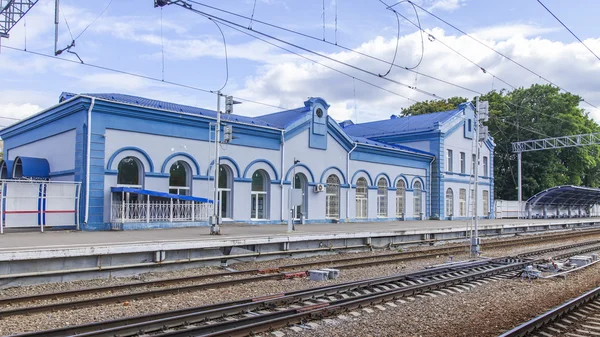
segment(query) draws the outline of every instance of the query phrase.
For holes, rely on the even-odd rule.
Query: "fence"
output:
[[[45,227],[68,226],[76,226],[79,230],[79,214],[78,207],[80,195],[80,182],[57,182],[26,180],[0,180],[0,233],[4,233],[4,228],[32,228],[39,227],[43,233]]]
[[[212,200],[207,199],[159,192],[146,190],[122,187],[111,188],[113,193],[111,200],[111,211],[110,215],[111,223],[150,222],[184,222],[207,221],[213,213],[213,205]],[[131,198],[132,193],[137,198]]]

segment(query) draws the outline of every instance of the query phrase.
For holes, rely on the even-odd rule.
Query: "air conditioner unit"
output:
[[[316,184],[314,187],[314,191],[317,192],[323,192],[325,189],[325,185],[323,184]]]

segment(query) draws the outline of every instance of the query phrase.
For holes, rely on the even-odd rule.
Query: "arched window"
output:
[[[327,178],[326,197],[326,218],[339,219],[340,213],[340,205],[339,201],[340,197],[340,181],[337,176],[332,174]]]
[[[388,196],[387,198],[388,190],[388,184],[386,179],[384,178],[380,178],[377,184],[378,188],[377,193],[377,216],[380,217],[387,217],[387,204]]]
[[[221,218],[232,218],[233,186],[233,173],[230,167],[226,165],[220,165],[219,169],[219,173],[218,186],[219,187],[218,200],[220,205],[219,214]]]
[[[143,184],[144,172],[142,163],[136,157],[129,156],[121,160],[118,165],[117,185],[138,188],[142,188]]]
[[[356,185],[356,193],[355,197],[356,205],[356,218],[367,218],[368,214],[368,186],[367,182],[365,178],[358,178]]]
[[[460,213],[459,213],[461,217],[465,217],[467,212],[466,193],[466,189],[460,189],[459,192],[459,201]]]
[[[251,193],[251,219],[268,219],[268,202],[269,200],[268,195],[269,185],[270,187],[268,174],[263,170],[256,170],[252,176]]]
[[[483,207],[483,215],[484,217],[488,217],[490,212],[489,205],[489,192],[488,190],[484,190],[482,191]]]
[[[169,186],[169,193],[183,195],[191,195],[191,171],[189,165],[184,161],[177,161],[170,167]]]
[[[450,217],[453,216],[454,205],[453,204],[453,192],[451,188],[448,188],[446,192],[446,216]]]
[[[414,216],[416,217],[420,217],[423,212],[422,207],[422,185],[420,181],[416,181],[413,185],[413,194],[414,212]]]
[[[396,216],[400,218],[404,216],[405,210],[405,203],[406,185],[404,180],[403,179],[399,179],[396,184]]]

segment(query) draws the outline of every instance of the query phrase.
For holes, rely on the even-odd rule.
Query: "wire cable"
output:
[[[215,91],[219,92],[224,89],[228,82],[229,76],[228,56],[227,51],[227,45],[225,36],[220,26],[216,21],[211,18],[207,18],[216,25],[220,32],[222,36],[224,46],[225,60],[226,72],[226,76],[225,81],[222,87]]]
[[[441,79],[437,77],[413,70],[413,69],[395,64],[392,64],[388,61],[362,52],[349,47],[327,41],[323,41],[321,38],[307,34],[260,20],[254,19],[254,22],[259,23],[268,27],[273,28],[310,39],[338,47],[343,50],[375,60],[410,72],[419,74],[419,75],[439,82],[465,90],[477,94],[482,95],[483,93],[474,89],[471,89],[449,81]],[[249,17],[223,9],[192,0],[187,0],[190,2],[203,7],[237,17],[246,19],[250,19]]]
[[[109,1],[105,7],[98,16],[95,17],[92,22],[89,23],[76,38],[72,39],[75,40],[76,40],[84,34],[90,26],[94,24],[106,11],[110,6],[112,4],[113,0],[109,0]]]
[[[420,102],[408,97],[385,88],[373,83],[356,77],[350,74],[317,61],[299,53],[287,48],[278,45],[272,42],[255,35],[247,31],[225,23],[220,24],[229,28],[246,35],[285,51],[298,56],[311,62],[353,79],[371,86],[384,91],[409,100],[415,102]]]
[[[250,18],[250,22],[248,28],[251,29],[252,29],[252,26],[255,12],[257,0],[254,0],[254,3],[251,16]]]
[[[381,77],[375,73],[365,69],[334,58],[315,51],[287,41],[254,29],[251,31],[268,38],[304,51],[334,62],[375,77],[381,78],[392,83],[400,85],[423,94],[439,99],[443,97],[412,86],[386,77]],[[196,9],[186,6],[181,7],[196,13],[216,20],[223,24],[227,23],[236,27],[248,30],[247,28],[242,25]],[[188,2],[197,3],[194,1],[190,1]],[[172,4],[178,4],[177,2]]]
[[[208,93],[213,94],[217,93],[214,91],[171,81],[163,80],[149,76],[134,73],[98,65],[87,63],[81,63],[77,61],[58,57],[42,53],[4,45],[3,48],[16,51],[62,61],[81,65],[87,67],[121,74],[167,84],[183,88]],[[243,101],[256,104],[279,109],[282,110],[287,110],[287,108],[267,103],[257,101],[237,96],[233,98]]]
[[[410,70],[418,68],[420,64],[421,64],[424,57],[424,44],[423,31],[420,20],[418,12],[415,6],[411,3],[413,9],[418,23],[417,27],[419,31],[421,40],[421,55],[419,60],[415,66],[411,67],[405,67],[405,69]],[[396,15],[398,22],[398,26],[400,25],[399,20],[399,14],[396,10],[391,7],[393,7],[407,0],[400,1],[392,6],[388,6],[383,0],[378,0],[387,7],[385,8],[392,11],[396,14]],[[399,27],[398,29],[398,40],[399,38]],[[398,48],[398,44],[397,42],[397,47],[395,48]],[[393,65],[394,61],[392,61]],[[390,68],[391,70],[391,65]]]
[[[392,68],[392,63],[393,65],[396,59],[399,46],[400,30],[400,19],[398,13],[397,14],[395,10],[392,10],[395,15],[397,22],[397,30],[396,45],[394,53],[394,55],[390,64],[389,68],[386,73],[382,75],[380,73],[379,75],[380,77],[384,77],[388,75],[391,72]]]
[[[539,4],[543,7],[570,33],[591,53],[600,61],[600,57],[591,50],[578,36],[561,21],[554,13],[539,0],[537,0]]]
[[[534,71],[528,68],[522,64],[509,57],[503,53],[498,51],[485,43],[477,39],[454,25],[445,20],[419,5],[414,3],[412,0],[406,0],[423,11],[456,30],[467,37],[481,45],[497,54],[520,67],[530,73],[534,75],[565,92],[570,92]],[[584,100],[581,100],[585,103],[597,109],[599,109],[597,106]],[[506,84],[507,83],[496,76],[496,78]],[[484,68],[480,68],[485,71]],[[469,62],[473,63],[472,61]]]

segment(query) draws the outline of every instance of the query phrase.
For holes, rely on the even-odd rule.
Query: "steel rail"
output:
[[[419,279],[431,278],[435,276],[453,274],[469,269],[477,271],[490,266],[497,266],[493,269],[505,267],[499,265],[506,261],[507,257],[502,258],[467,262],[437,267],[410,273],[379,277],[373,279],[354,281],[311,289],[223,303],[160,313],[89,324],[75,327],[64,328],[19,335],[24,337],[41,336],[53,337],[79,335],[84,336],[102,336],[135,334],[140,331],[152,331],[170,326],[187,324],[225,317],[240,311],[252,311],[268,309],[278,304],[290,304],[325,296],[330,296],[346,292],[393,282],[411,282],[416,285]],[[583,252],[600,250],[600,246],[595,246],[561,255],[577,255]],[[522,254],[521,256],[532,256],[546,253],[551,249],[542,249]],[[554,250],[562,250],[581,247],[583,243],[554,247]],[[516,264],[520,265],[533,263],[535,261],[522,261],[518,257]],[[513,263],[508,266],[516,265]],[[431,281],[425,283],[430,284]]]
[[[63,328],[33,333],[22,334],[17,336],[44,336],[48,337],[69,336],[81,334],[82,336],[93,335],[100,331],[103,335],[114,334],[121,335],[129,333],[135,333],[140,331],[140,327],[144,327],[143,331],[149,331],[151,327],[162,328],[166,323],[179,324],[193,320],[198,321],[223,317],[225,315],[242,311],[251,311],[270,308],[278,304],[290,304],[312,299],[323,296],[328,296],[386,283],[394,282],[409,281],[416,278],[460,272],[472,269],[499,265],[502,259],[471,261],[459,265],[445,266],[407,273],[348,282],[279,294],[270,295],[192,308],[115,320],[88,324],[80,326]]]
[[[468,248],[468,246],[458,246],[400,252],[371,256],[336,259],[285,265],[273,268],[257,269],[200,275],[151,281],[82,289],[17,297],[0,298],[0,305],[6,305],[27,302],[32,302],[49,299],[54,299],[80,295],[133,289],[145,287],[159,287],[172,284],[198,281],[209,279],[245,275],[253,275],[279,272],[283,270],[335,263],[378,259],[390,257],[397,257],[401,258],[344,265],[336,265],[332,268],[345,269],[356,268],[365,266],[399,262],[431,257],[439,255],[446,255],[459,253]],[[491,249],[495,248],[508,247],[525,243],[537,243],[568,238],[592,235],[600,230],[583,230],[575,233],[561,234],[556,234],[497,242],[489,242],[482,245]],[[252,278],[244,278],[242,282],[253,282]],[[420,255],[403,258],[404,255]],[[219,284],[209,283],[214,287]]]
[[[574,299],[570,300],[563,304],[549,311],[502,334],[498,337],[516,337],[525,336],[550,324],[589,303],[589,302],[600,298],[600,286]]]
[[[28,306],[0,311],[0,318],[33,313],[53,311],[67,309],[77,309],[111,303],[118,303],[128,300],[154,297],[229,286],[239,284],[245,284],[270,280],[286,279],[287,275],[299,273],[295,272],[288,273],[278,272],[276,273],[229,280],[212,282],[161,289],[156,289],[137,292],[72,301],[35,306]],[[421,255],[376,261],[370,261],[353,264],[332,266],[332,268],[339,269],[346,269],[400,262],[436,256],[441,255],[438,253],[433,254]],[[76,295],[90,291],[97,288],[85,289],[80,293],[76,290],[55,294],[49,293],[22,297],[2,299],[3,303],[13,303],[38,300],[59,297],[65,293]],[[559,250],[563,250],[600,243],[600,240],[595,240],[563,246],[538,250],[522,254],[519,256],[531,256]],[[115,290],[131,289],[131,284],[115,286],[104,287],[102,291]],[[161,284],[159,280],[154,284]],[[225,274],[230,275],[228,273],[216,274],[219,275]]]

